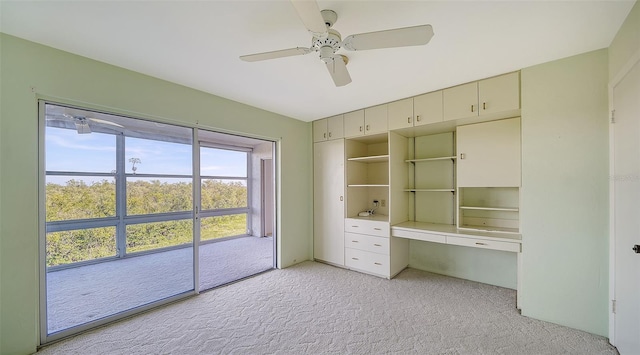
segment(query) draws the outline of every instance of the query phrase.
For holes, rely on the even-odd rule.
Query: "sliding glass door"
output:
[[[43,180],[40,187],[41,253],[41,342],[45,343],[164,303],[274,267],[274,237],[265,240],[255,228],[261,215],[252,202],[252,192],[260,189],[254,180],[253,158],[264,155],[263,148],[268,145],[272,157],[274,143],[99,112],[57,104],[40,102],[41,168]],[[267,245],[270,254],[258,255],[259,245]],[[258,261],[259,267],[250,267]]]

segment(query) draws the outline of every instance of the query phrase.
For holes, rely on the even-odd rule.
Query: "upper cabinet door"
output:
[[[479,81],[479,101],[480,115],[511,110],[516,110],[520,108],[520,87],[519,72],[515,72]]]
[[[344,130],[343,115],[338,115],[336,116],[330,117],[326,120],[328,121],[327,128],[327,136],[329,140],[344,138]]]
[[[443,122],[443,91],[437,91],[418,96],[413,99],[414,126],[419,126],[432,123]]]
[[[322,119],[314,121],[313,122],[313,141],[315,142],[326,141],[328,138],[327,123],[327,119]]]
[[[345,138],[361,136],[364,135],[365,130],[364,119],[364,110],[353,111],[355,112],[344,113],[344,136]]]
[[[521,140],[520,117],[463,126],[458,126],[456,135],[458,159],[456,164],[457,174],[457,187],[519,187],[521,183]]]
[[[444,112],[444,121],[460,119],[478,116],[478,85],[477,81],[472,83],[466,84],[443,90]]]
[[[382,133],[386,133],[388,130],[388,104],[384,104],[365,109],[365,133],[366,135]]]
[[[388,129],[393,130],[403,128],[412,127],[414,123],[414,116],[413,118],[414,110],[414,98],[409,98],[398,101],[393,102],[388,104]]]

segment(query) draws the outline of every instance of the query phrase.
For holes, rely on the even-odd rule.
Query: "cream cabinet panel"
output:
[[[388,129],[393,130],[403,128],[413,127],[414,123],[414,116],[413,118],[414,110],[414,99],[412,98],[402,100],[393,102],[388,104]]]
[[[457,127],[457,187],[519,187],[521,183],[521,140],[520,117],[509,119],[481,123]]]
[[[314,143],[314,258],[338,265],[344,265],[344,222],[345,218],[344,209],[344,180],[345,173],[344,164],[344,140],[339,139],[323,142]]]
[[[344,113],[344,138],[355,137],[364,135],[365,124],[364,126],[365,119],[364,110],[353,111],[355,112]]]
[[[414,97],[413,102],[414,126],[419,126],[432,123],[443,122],[443,91],[437,91]]]
[[[477,81],[472,83],[466,84],[443,90],[444,114],[444,121],[460,119],[478,116],[478,85]]]
[[[479,81],[478,86],[480,115],[511,110],[516,110],[520,108],[519,72],[515,72]]]
[[[344,130],[343,115],[336,115],[338,116],[329,117],[327,120],[327,139],[331,140],[335,139],[339,139],[344,137]]]
[[[388,130],[388,104],[384,104],[365,109],[364,116],[365,120],[365,133],[366,135],[382,133],[386,133]]]
[[[319,120],[313,121],[313,140],[314,142],[318,142],[327,140],[328,136],[328,120],[326,119],[323,119]]]

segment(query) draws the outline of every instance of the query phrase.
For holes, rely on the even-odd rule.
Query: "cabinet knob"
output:
[[[474,106],[472,103],[471,108],[471,112],[474,112]]]
[[[340,201],[343,201],[343,196],[340,196]]]
[[[486,102],[483,102],[483,110],[486,110]]]
[[[416,118],[419,123],[421,120],[421,116],[419,115],[417,115]]]
[[[331,138],[332,137],[332,133],[330,131],[329,133],[329,137]]]
[[[370,129],[370,125],[366,125],[366,131],[369,131]]]
[[[465,159],[465,154],[464,153],[460,153],[460,158],[461,160]]]
[[[411,117],[408,117],[407,119],[407,123],[411,123]]]
[[[327,139],[325,138],[327,138],[327,134],[325,133],[323,133],[323,138]]]
[[[363,130],[363,126],[359,126],[359,131],[362,132]]]

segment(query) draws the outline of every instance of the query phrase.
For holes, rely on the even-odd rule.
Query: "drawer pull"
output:
[[[353,228],[357,228],[360,226],[354,225],[352,225]]]
[[[352,260],[360,260],[358,258],[352,257]]]
[[[383,229],[379,228],[374,228],[374,230],[379,230],[379,231]]]
[[[383,265],[380,263],[376,262],[373,264],[378,265]]]
[[[381,246],[380,244],[374,244],[374,246],[378,247],[382,247]]]
[[[477,242],[474,244],[479,245],[483,245],[483,246],[488,244],[485,243]]]
[[[360,242],[356,240],[352,240],[352,243],[358,243]]]

